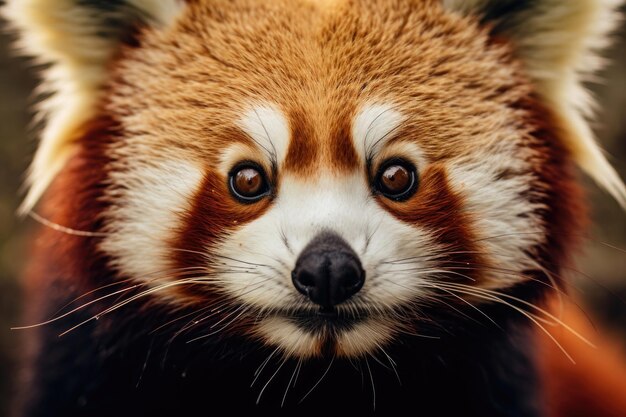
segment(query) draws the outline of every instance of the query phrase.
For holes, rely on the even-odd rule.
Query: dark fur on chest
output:
[[[392,413],[427,416],[541,416],[538,381],[535,374],[533,336],[527,323],[502,307],[492,306],[481,308],[499,327],[471,308],[463,312],[467,317],[448,317],[440,312],[432,322],[424,324],[422,334],[434,337],[402,336],[380,353],[358,360],[325,358],[307,361],[283,360],[280,354],[249,340],[221,334],[193,341],[197,337],[209,333],[210,323],[174,335],[189,322],[184,310],[175,315],[159,308],[133,304],[87,323],[59,338],[60,333],[102,310],[99,305],[30,332],[31,342],[36,344],[33,360],[26,364],[30,369],[30,384],[24,384],[16,416],[32,417],[47,416],[193,416],[258,414],[281,415],[388,415]],[[182,320],[160,327],[178,317]]]

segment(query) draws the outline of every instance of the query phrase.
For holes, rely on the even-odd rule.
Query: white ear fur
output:
[[[47,120],[36,155],[30,169],[27,180],[29,191],[20,209],[23,214],[31,210],[50,183],[74,151],[73,141],[79,130],[93,115],[106,76],[105,67],[115,52],[121,37],[134,24],[141,23],[159,27],[166,27],[174,22],[183,8],[182,0],[9,0],[1,12],[19,34],[18,47],[27,55],[35,57],[38,63],[50,64],[48,69],[44,72],[43,91],[53,94],[41,104],[40,111]]]
[[[599,147],[587,120],[593,113],[594,103],[582,82],[590,80],[594,72],[601,68],[603,61],[598,55],[599,51],[608,45],[608,36],[619,20],[618,9],[623,0],[443,0],[444,7],[462,14],[479,16],[486,23],[494,24],[494,30],[508,37],[514,42],[517,54],[524,63],[529,74],[533,78],[542,97],[554,112],[563,130],[569,147],[581,168],[612,195],[626,209],[626,187]]]

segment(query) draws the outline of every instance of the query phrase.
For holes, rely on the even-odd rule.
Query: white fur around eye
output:
[[[222,151],[219,159],[218,170],[220,174],[226,178],[231,170],[239,163],[246,161],[252,161],[258,163],[265,169],[266,173],[271,172],[271,160],[267,159],[267,156],[262,149],[253,148],[248,145],[240,143],[233,143]]]
[[[382,164],[387,160],[391,158],[401,158],[410,162],[417,168],[418,173],[424,171],[427,166],[427,160],[419,146],[413,142],[405,140],[398,140],[386,146],[377,153],[372,165],[373,171],[377,172],[381,164]]]

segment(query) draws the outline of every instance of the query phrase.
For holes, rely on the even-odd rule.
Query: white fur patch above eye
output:
[[[112,257],[112,264],[122,275],[130,277],[137,281],[156,285],[171,281],[172,274],[170,261],[172,249],[172,242],[184,216],[191,207],[193,196],[201,183],[203,175],[202,170],[188,162],[168,160],[159,162],[154,160],[150,165],[138,165],[128,170],[113,173],[111,179],[114,184],[124,184],[122,188],[115,188],[106,196],[111,203],[111,208],[103,214],[106,222],[105,231],[108,235],[101,243],[100,249]]]
[[[379,151],[385,145],[388,140],[392,138],[392,134],[401,124],[404,118],[391,104],[366,104],[360,111],[354,119],[352,131],[355,148],[360,156],[362,161],[366,161]]]
[[[238,163],[245,161],[253,161],[261,165],[265,169],[267,173],[271,172],[272,168],[265,152],[261,149],[241,143],[233,143],[221,151],[218,167],[218,171],[225,177],[227,177],[232,168]]]
[[[402,158],[415,164],[417,168],[418,172],[424,171],[426,169],[428,161],[422,150],[418,144],[412,141],[404,140],[397,140],[380,150],[376,155],[376,159],[373,161],[372,166],[375,172],[379,168],[382,163],[391,158]]]
[[[239,125],[261,149],[267,156],[268,159],[279,166],[286,157],[290,139],[290,133],[289,124],[283,113],[274,104],[262,104],[254,106],[244,114],[240,121]]]

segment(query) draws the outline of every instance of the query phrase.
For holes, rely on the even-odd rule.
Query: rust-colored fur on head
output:
[[[543,415],[541,381],[551,396],[558,384],[548,377],[540,381],[529,328],[543,329],[555,317],[541,307],[544,299],[566,287],[563,272],[576,250],[586,214],[574,167],[581,166],[624,204],[625,188],[594,141],[586,120],[589,102],[580,80],[599,65],[595,54],[613,23],[617,2],[607,0],[559,1],[351,0],[162,0],[61,0],[10,0],[4,11],[21,34],[21,47],[49,65],[44,85],[53,95],[42,108],[48,122],[29,177],[30,191],[22,209],[27,213],[50,186],[41,206],[44,217],[61,226],[42,234],[32,288],[54,288],[50,300],[31,310],[41,320],[74,298],[90,300],[73,312],[78,318],[76,339],[52,341],[49,333],[68,333],[63,321],[53,320],[38,336],[30,365],[34,382],[41,368],[52,367],[61,379],[60,363],[80,344],[87,352],[68,367],[64,388],[104,413],[103,398],[121,396],[140,408],[146,399],[119,382],[120,374],[145,360],[147,396],[167,409],[176,403],[192,409],[204,391],[222,406],[230,402],[236,411],[252,411],[282,366],[292,367],[295,380],[303,365],[325,363],[329,384],[320,388],[342,410],[371,412],[362,393],[347,382],[354,368],[367,369],[375,389],[370,359],[382,355],[410,381],[397,390],[383,384],[380,407],[387,411],[411,404],[419,392],[425,414],[491,416],[503,408],[523,417]],[[255,400],[245,380],[255,359],[270,352],[257,374],[275,357],[283,362]],[[65,415],[53,392],[58,380],[51,376],[33,394],[32,406]],[[172,346],[173,367],[152,368],[144,353],[168,356]],[[178,384],[180,369],[197,368],[199,375]],[[305,410],[325,413],[331,401],[314,401]],[[283,404],[296,383],[289,380],[282,398]],[[455,401],[437,401],[450,390]],[[177,338],[191,335],[182,348]],[[54,234],[69,230],[57,243]]]

